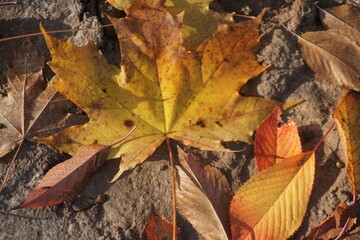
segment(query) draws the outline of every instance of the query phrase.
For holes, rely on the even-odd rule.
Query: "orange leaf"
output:
[[[301,144],[298,132],[297,126],[293,120],[289,119],[285,122],[281,119],[282,111],[278,106],[263,122],[259,127],[256,133],[254,146],[256,163],[259,171],[260,172],[273,165],[285,159],[298,154],[302,152]]]
[[[147,239],[150,240],[168,240],[172,239],[172,223],[170,222],[162,216],[159,215],[152,211],[149,217],[148,223],[147,224],[143,232],[142,237]],[[181,230],[177,229],[177,233],[181,232],[179,231]]]
[[[252,178],[241,187],[235,195],[230,204],[230,215],[231,231],[233,239],[285,239],[289,237],[298,229],[301,224],[307,208],[313,186],[315,170],[315,157],[314,152],[307,152],[292,157],[270,167],[260,173]]]
[[[346,203],[342,202],[336,208],[333,214],[323,221],[316,227],[312,229],[310,233],[304,240],[321,239],[331,239],[336,238],[340,234],[348,219],[350,217],[350,222],[346,229],[349,230],[355,223],[356,213],[353,205],[348,206]]]

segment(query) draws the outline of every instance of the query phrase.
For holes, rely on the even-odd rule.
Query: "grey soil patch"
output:
[[[139,239],[152,207],[168,219],[172,219],[170,172],[166,147],[162,146],[145,162],[134,169],[125,173],[119,180],[112,184],[108,183],[118,168],[118,161],[109,161],[95,174],[90,183],[75,200],[75,205],[82,201],[94,201],[97,195],[105,193],[107,201],[96,204],[84,211],[75,212],[71,201],[52,208],[27,209],[11,211],[11,208],[19,204],[28,191],[33,188],[50,168],[67,158],[64,154],[56,153],[41,144],[26,142],[17,159],[6,186],[0,198],[0,239]],[[220,0],[218,5],[225,11],[256,15],[265,7],[270,8],[261,27],[263,48],[259,51],[259,58],[263,63],[270,66],[264,73],[249,82],[242,90],[241,94],[270,98],[281,101],[304,99],[304,103],[285,113],[296,121],[299,127],[304,150],[311,150],[317,143],[333,122],[332,112],[342,94],[340,89],[329,85],[316,77],[305,64],[298,49],[295,37],[278,25],[277,16],[288,23],[289,28],[297,33],[314,30],[321,28],[316,11],[309,1],[294,0],[270,1],[238,1]],[[108,22],[102,13],[118,16],[123,14],[101,1],[66,1],[24,0],[13,6],[0,6],[0,38],[40,31],[38,27],[40,22],[49,30],[95,27]],[[315,226],[332,213],[336,205],[349,199],[350,189],[345,168],[337,168],[336,161],[343,161],[336,129],[333,129],[317,152],[316,174],[313,193],[303,225],[294,235],[292,239],[301,239]],[[257,172],[253,157],[253,145],[239,143],[228,143],[230,147],[245,150],[237,153],[222,153],[204,152],[189,147],[185,148],[201,157],[202,161],[218,168],[226,175],[234,191]],[[120,66],[119,49],[115,34],[111,28],[74,33],[58,34],[57,37],[66,38],[73,36],[73,41],[79,45],[84,45],[89,37],[93,38],[110,63]],[[6,65],[12,66],[11,58],[23,40],[14,40],[0,43],[0,84],[6,84]],[[179,224],[183,231],[183,239],[198,239],[197,234],[188,222],[180,217]],[[48,61],[50,57],[42,37],[35,37],[31,40]],[[0,160],[0,175],[2,180],[12,154]],[[338,5],[340,1],[324,1],[318,3],[323,7]],[[45,66],[45,74],[48,80],[54,75],[49,68]],[[174,150],[177,143],[173,142]],[[356,235],[351,237],[356,240]]]

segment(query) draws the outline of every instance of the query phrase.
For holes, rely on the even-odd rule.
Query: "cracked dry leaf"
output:
[[[284,121],[281,117],[282,111],[278,106],[263,122],[259,127],[256,132],[254,146],[255,158],[258,170],[260,172],[273,165],[282,161],[287,158],[294,156],[301,153],[302,151],[301,143],[296,124],[293,120],[289,118]]]
[[[330,27],[328,31],[310,32],[304,33],[298,40],[303,57],[310,68],[323,79],[335,85],[358,91],[360,91],[360,65],[358,64],[360,61],[360,46],[358,41],[360,34],[359,27],[360,26],[352,23],[360,21],[360,9],[353,7],[337,7],[339,8],[326,9],[329,13],[320,9],[320,13],[323,18],[324,25]],[[357,13],[352,13],[354,11]]]
[[[211,10],[209,6],[212,0],[165,0],[164,3],[166,10],[175,16],[184,11],[184,18],[181,27],[181,31],[184,43],[184,47],[188,50],[195,50],[202,42],[213,34],[217,30],[219,23],[233,24],[233,14],[225,13],[222,14]],[[132,3],[142,2],[138,0],[107,0],[110,4],[119,9],[130,12]],[[153,5],[155,7],[159,7],[160,1],[147,1],[147,3]]]
[[[82,126],[74,126],[40,141],[73,155],[81,146],[95,143],[107,145],[128,131],[134,125],[138,126],[137,131],[125,141],[111,150],[109,158],[122,157],[119,171],[113,180],[117,179],[123,172],[144,161],[168,137],[204,150],[226,151],[220,141],[240,141],[251,142],[252,133],[266,116],[273,110],[277,102],[266,99],[240,96],[238,90],[249,80],[267,69],[257,63],[253,48],[259,44],[258,27],[262,17],[231,26],[221,25],[214,34],[195,51],[189,53],[183,48],[180,28],[183,14],[174,17],[163,8],[138,4],[134,4],[125,19],[111,19],[119,38],[122,58],[121,70],[109,64],[93,43],[78,48],[70,42],[56,39],[43,32],[53,59],[49,64],[60,80],[52,82],[54,87],[84,110],[90,118],[90,122]]]
[[[182,149],[178,147],[179,162],[180,166],[176,166],[177,173],[176,190],[176,202],[178,211],[190,222],[197,231],[202,239],[226,240],[229,239],[230,233],[228,207],[232,196],[230,187],[224,175],[214,167],[202,164],[191,154],[186,154]]]
[[[232,200],[230,206],[230,219],[232,239],[287,239],[299,228],[305,215],[313,186],[315,171],[315,156],[314,152],[306,152],[292,157],[274,165],[266,169],[252,178],[239,188]]]
[[[347,173],[349,178],[352,185],[352,189],[354,193],[359,194],[360,192],[360,144],[359,140],[360,132],[360,93],[353,91],[351,91],[344,97],[334,111],[334,116],[343,151],[344,158],[347,163]]]
[[[22,45],[15,54],[13,68],[8,68],[7,75],[8,82],[7,93],[0,102],[0,122],[2,126],[0,129],[0,157],[5,155],[22,143],[25,139],[30,140],[35,136],[47,136],[70,125],[86,123],[87,117],[78,115],[66,114],[68,109],[74,105],[51,86],[47,86],[46,82],[43,78],[42,74],[42,70],[44,62],[43,57],[39,55],[30,41],[24,41]]]

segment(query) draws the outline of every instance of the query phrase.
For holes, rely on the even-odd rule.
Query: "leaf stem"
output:
[[[166,138],[167,147],[169,152],[169,156],[171,168],[171,173],[172,181],[171,186],[172,184],[172,194],[173,212],[173,222],[172,239],[175,240],[176,240],[176,201],[175,182],[175,175],[172,151],[171,147],[171,143],[169,138]]]
[[[10,172],[12,168],[14,162],[17,157],[24,142],[24,139],[22,139],[13,158],[12,159],[9,166],[7,170],[4,178],[0,188],[0,193],[1,193],[3,189],[8,178]]]
[[[327,131],[325,134],[320,140],[316,146],[315,146],[314,150],[315,152],[322,143],[333,128],[335,124],[335,122],[333,122],[331,126]]]
[[[129,137],[134,131],[137,127],[136,124],[128,133],[119,140],[107,146],[109,148],[110,148],[115,145],[123,141]]]
[[[111,24],[107,24],[105,25],[104,25],[96,27],[81,29],[69,29],[61,30],[47,31],[48,34],[61,33],[73,32],[80,31],[88,30],[92,29],[96,29],[108,27],[114,26]],[[38,33],[32,33],[21,35],[10,37],[0,39],[0,42],[3,42],[12,40],[19,39],[27,37],[30,37],[39,36],[43,34],[40,32],[36,32]]]

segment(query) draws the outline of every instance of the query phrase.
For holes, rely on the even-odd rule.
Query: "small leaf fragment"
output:
[[[182,149],[178,147],[178,150],[180,166],[176,166],[177,172],[176,197],[178,210],[193,226],[198,232],[202,239],[226,239],[230,236],[229,231],[229,219],[227,209],[231,199],[231,191],[228,183],[224,175],[218,170],[211,166],[201,164],[193,155],[185,153]]]
[[[278,106],[263,122],[259,127],[256,132],[254,146],[255,156],[256,162],[259,172],[260,172],[273,165],[276,163],[280,162],[289,157],[294,156],[301,153],[302,151],[300,139],[297,127],[294,121],[288,118],[285,122],[281,119],[281,110]]]
[[[304,217],[310,197],[314,181],[315,167],[315,156],[314,152],[307,152],[292,157],[270,167],[256,175],[244,184],[237,192],[233,198],[230,205],[230,216],[232,239],[286,239],[292,235],[300,226]]]
[[[335,239],[342,231],[348,219],[350,218],[349,223],[346,228],[345,232],[351,229],[356,222],[356,212],[353,204],[349,206],[345,203],[341,202],[335,209],[334,213],[326,219],[320,223],[317,227],[313,228],[308,236],[303,240],[311,240],[315,239],[322,240],[326,240]]]
[[[142,238],[144,239],[145,238],[149,240],[171,240],[172,238],[172,229],[173,227],[171,222],[170,222],[162,216],[159,215],[153,211],[152,211],[149,217],[148,221],[142,234]],[[179,227],[177,228],[177,235],[180,231]]]
[[[360,92],[351,91],[344,97],[334,111],[334,116],[343,151],[344,158],[347,163],[347,173],[351,183],[354,194],[360,193],[360,143],[359,139],[360,133]]]

